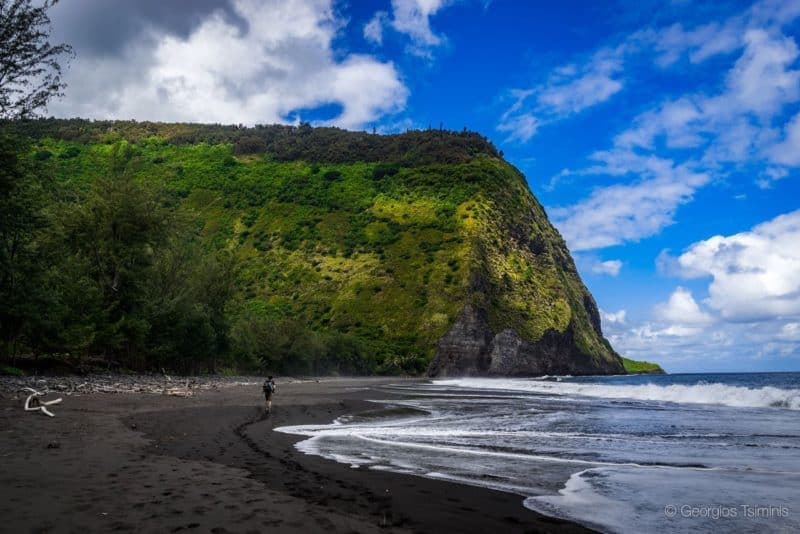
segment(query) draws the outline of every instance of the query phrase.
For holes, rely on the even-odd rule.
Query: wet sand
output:
[[[136,393],[72,395],[53,408],[55,419],[20,410],[25,397],[2,394],[0,407],[0,532],[284,532],[587,532],[579,525],[542,516],[522,507],[522,496],[420,477],[360,469],[300,453],[292,445],[304,438],[271,431],[277,426],[331,422],[337,416],[375,408],[367,399],[390,397],[384,390],[376,394],[374,387],[404,379],[366,378],[281,383],[274,399],[273,414],[264,417],[259,385],[234,386],[200,392],[188,398]]]

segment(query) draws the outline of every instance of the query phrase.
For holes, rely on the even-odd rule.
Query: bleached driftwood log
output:
[[[38,391],[28,387],[22,388],[31,393],[27,398],[24,405],[24,411],[39,411],[53,418],[55,414],[50,411],[47,407],[53,405],[61,403],[63,399],[59,398],[48,401],[42,401],[38,398],[46,395],[47,393]]]

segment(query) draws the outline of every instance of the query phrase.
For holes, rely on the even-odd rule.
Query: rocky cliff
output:
[[[529,189],[527,180],[483,137],[476,133],[426,130],[387,136],[308,126],[231,126],[71,120],[44,120],[15,123],[21,134],[32,139],[30,160],[54,186],[51,213],[84,212],[106,192],[95,184],[121,172],[161,200],[163,209],[187,228],[179,241],[189,243],[195,256],[224,259],[234,267],[230,300],[216,323],[230,359],[258,364],[280,372],[358,374],[511,375],[623,373],[623,363],[603,337],[597,307],[580,278],[564,242]],[[166,260],[146,268],[142,276],[156,276]],[[197,351],[191,347],[177,352],[187,360]]]
[[[574,330],[570,328],[563,332],[548,331],[536,342],[525,341],[513,330],[507,328],[495,334],[489,325],[485,311],[467,305],[452,328],[439,342],[436,356],[429,367],[428,375],[434,377],[473,376],[533,376],[552,375],[621,374],[625,373],[621,362],[614,358],[598,358],[580,351],[577,347]]]
[[[467,233],[470,237],[470,282],[466,289],[466,303],[450,329],[438,342],[436,354],[428,370],[429,376],[533,376],[549,374],[622,374],[626,372],[623,361],[603,336],[598,309],[594,300],[582,282],[563,239],[550,223],[543,209],[531,193],[522,175],[512,167],[503,187],[486,187],[478,197],[485,209],[474,209]]]

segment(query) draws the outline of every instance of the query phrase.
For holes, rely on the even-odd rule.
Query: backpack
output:
[[[263,388],[264,393],[268,394],[272,394],[273,393],[275,389],[275,385],[273,381],[265,381]]]

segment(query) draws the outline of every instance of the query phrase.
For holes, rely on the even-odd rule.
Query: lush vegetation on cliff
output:
[[[0,319],[4,355],[57,353],[76,360],[96,356],[136,368],[167,368],[194,371],[260,367],[281,372],[312,373],[419,373],[428,365],[438,341],[468,301],[487,309],[493,329],[514,328],[523,338],[536,341],[546,330],[572,330],[578,348],[590,358],[617,358],[600,333],[596,306],[580,280],[566,248],[522,178],[483,137],[470,132],[416,131],[388,137],[323,128],[277,126],[248,128],[198,125],[40,120],[7,124],[0,148],[3,166],[2,284]]]
[[[657,364],[652,362],[631,360],[623,357],[622,361],[626,372],[633,374],[663,374],[664,372],[662,368]]]

